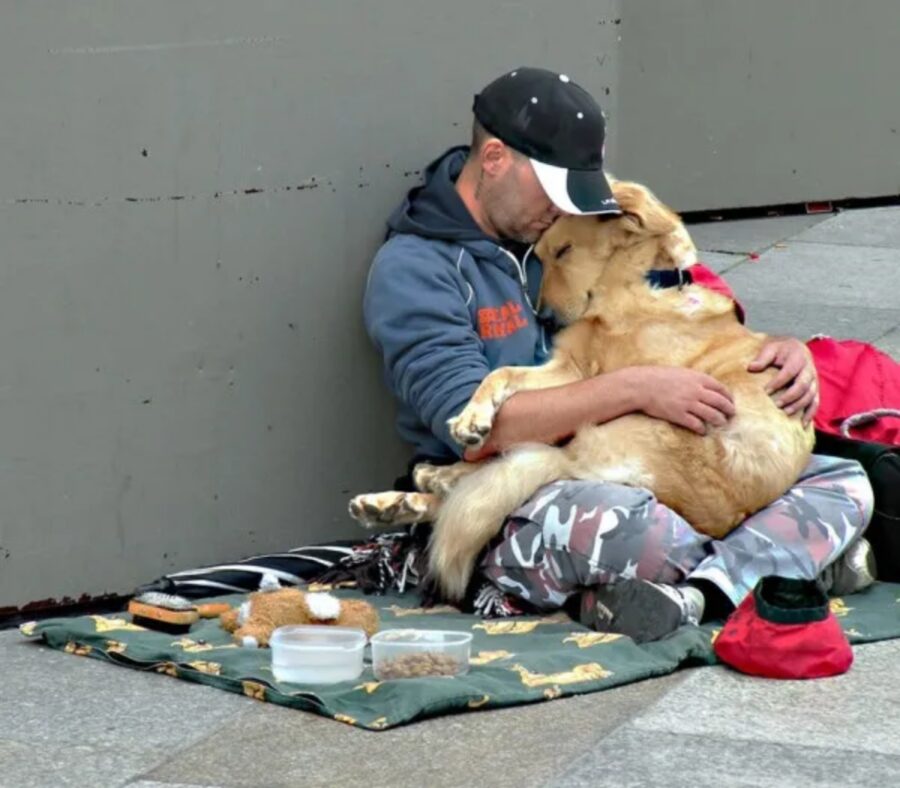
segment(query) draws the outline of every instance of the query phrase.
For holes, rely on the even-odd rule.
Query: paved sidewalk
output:
[[[441,718],[378,734],[159,675],[143,674],[47,650],[10,631],[0,633],[3,680],[0,696],[0,786],[93,786],[262,788],[266,786],[478,786],[524,788],[531,786],[645,786],[730,788],[734,786],[856,786],[900,784],[900,640],[857,647],[855,665],[845,677],[811,682],[777,682],[747,678],[720,667],[695,669],[601,693],[513,709]],[[725,274],[746,307],[752,328],[807,338],[814,333],[871,341],[900,359],[900,208],[884,208],[826,216],[778,218],[695,225],[691,229],[707,263]]]
[[[785,217],[692,225],[689,229],[701,251],[701,259],[727,279],[746,308],[750,327],[771,333],[795,335],[804,340],[817,333],[871,342],[900,360],[900,206],[824,215]]]

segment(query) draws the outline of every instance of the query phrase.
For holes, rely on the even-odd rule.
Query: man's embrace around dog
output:
[[[390,236],[377,254],[370,273],[364,304],[366,327],[384,359],[386,379],[398,401],[400,434],[415,447],[415,460],[444,464],[458,460],[461,450],[449,433],[447,421],[459,415],[485,377],[498,367],[542,364],[549,356],[556,321],[539,303],[542,268],[531,247],[560,215],[617,215],[621,212],[602,168],[605,117],[590,95],[563,75],[522,67],[495,80],[476,97],[472,146],[451,149],[427,168],[425,184],[413,190],[389,220]],[[646,489],[590,480],[553,482],[511,514],[480,564],[480,575],[513,600],[538,609],[568,608],[588,625],[646,640],[662,637],[682,624],[725,615],[766,575],[813,578],[840,559],[829,572],[842,575],[845,593],[869,582],[867,544],[859,539],[872,513],[872,492],[862,468],[856,462],[814,456],[792,489],[718,541],[699,533]],[[557,387],[514,393],[495,413],[488,444],[465,459],[478,460],[522,443],[554,444],[573,435],[581,425],[605,423],[631,413],[642,413],[700,434],[724,425],[736,414],[730,391],[713,377],[682,367],[642,366],[625,368]],[[783,337],[766,343],[750,369],[778,368],[768,388],[785,412],[809,423],[817,406],[817,375],[801,342]]]

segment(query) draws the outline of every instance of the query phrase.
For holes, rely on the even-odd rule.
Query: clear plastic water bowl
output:
[[[277,628],[270,639],[273,674],[278,681],[303,684],[330,684],[357,679],[362,674],[364,650],[368,639],[362,629],[329,626],[293,625]]]

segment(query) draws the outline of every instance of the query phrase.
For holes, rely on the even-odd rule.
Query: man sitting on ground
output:
[[[389,219],[389,237],[373,260],[363,310],[368,332],[383,357],[386,379],[399,404],[398,429],[415,450],[414,461],[453,462],[461,452],[448,433],[447,420],[458,414],[486,375],[498,366],[539,364],[547,358],[553,331],[552,316],[536,311],[542,269],[531,246],[560,214],[616,215],[619,211],[602,168],[605,119],[595,100],[566,76],[535,68],[521,68],[500,76],[475,97],[472,145],[450,149],[427,167],[424,185],[413,189]],[[648,490],[601,482],[561,481],[547,486],[508,518],[501,535],[482,559],[479,575],[502,593],[509,610],[521,602],[538,609],[569,608],[587,625],[644,640],[660,638],[684,623],[723,617],[767,574],[813,579],[829,567],[829,583],[838,576],[843,594],[872,583],[870,550],[861,536],[872,514],[872,491],[862,467],[854,461],[814,456],[793,489],[717,542],[696,532],[679,515],[659,503]],[[472,460],[523,442],[555,443],[573,434],[581,424],[603,422],[638,411],[702,434],[734,416],[734,405],[728,390],[712,377],[681,367],[633,367],[553,389],[515,393],[499,409],[488,446]],[[810,422],[818,403],[816,374],[800,341],[774,337],[750,368],[778,367],[773,395],[786,412]]]

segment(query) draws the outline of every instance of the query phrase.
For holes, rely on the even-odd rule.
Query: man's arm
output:
[[[488,443],[479,452],[466,452],[465,459],[475,461],[499,452],[515,444],[529,442],[553,444],[572,435],[583,425],[602,423],[632,412],[640,412],[672,422],[701,434],[705,433],[707,424],[723,426],[735,412],[731,395],[723,385],[708,375],[684,368],[647,366],[627,368],[563,386],[547,389],[518,392],[505,401],[496,415]]]
[[[475,461],[502,451],[515,444],[525,442],[555,443],[572,435],[584,424],[605,422],[632,412],[642,412],[704,434],[708,425],[723,425],[735,412],[732,398],[726,388],[712,377],[684,368],[656,367],[632,367],[552,389],[518,392],[504,403],[496,416],[489,441],[480,451],[465,453],[465,459]],[[802,412],[805,425],[811,422],[819,403],[817,375],[809,353],[798,339],[773,336],[750,366],[750,371],[760,371],[768,367],[777,367],[779,372],[766,389],[776,397],[776,403],[790,415]]]
[[[427,247],[417,244],[399,255],[388,255],[375,266],[366,292],[365,307],[367,329],[383,354],[389,381],[396,395],[411,405],[438,437],[458,452],[463,451],[451,438],[445,421],[460,412],[489,371],[481,343],[470,321],[462,284],[452,281],[452,267],[430,264]],[[468,460],[483,457],[522,442],[555,443],[573,434],[583,424],[604,422],[631,412],[643,412],[704,434],[707,424],[721,425],[735,412],[728,391],[712,378],[689,369],[664,367],[635,367],[552,389],[518,392],[505,402],[496,415],[489,443],[478,452],[465,455]],[[796,356],[803,353],[796,340],[778,340],[756,362],[780,367],[785,377],[797,369]],[[805,406],[805,417],[810,418],[817,399],[807,386],[781,392],[783,407]],[[784,349],[785,341],[794,346]]]
[[[412,409],[433,434],[451,450],[461,455],[462,449],[450,436],[447,420],[460,412],[490,371],[482,340],[475,331],[467,301],[469,294],[465,283],[453,265],[447,263],[436,248],[415,237],[396,236],[379,250],[371,269],[364,298],[364,319],[368,333],[382,355],[388,385],[396,397]]]

